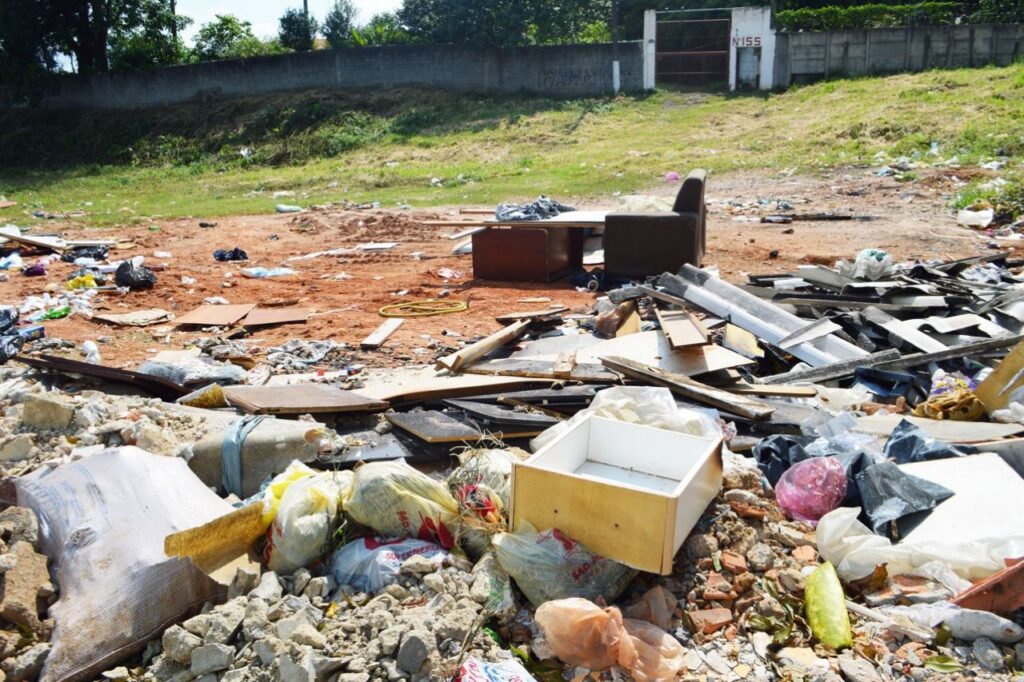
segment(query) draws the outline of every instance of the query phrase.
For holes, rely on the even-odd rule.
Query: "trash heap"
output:
[[[156,354],[129,370],[104,365],[96,350],[41,337],[32,320],[9,311],[0,316],[0,453],[5,479],[0,486],[0,639],[2,680],[339,680],[857,680],[933,679],[946,673],[1002,680],[1024,667],[1024,530],[1014,504],[1024,484],[1024,349],[1021,265],[1000,252],[959,261],[902,263],[881,250],[867,250],[837,264],[755,276],[743,287],[691,266],[599,294],[592,309],[543,308],[500,315],[496,332],[482,338],[447,337],[432,366],[365,372],[338,342],[295,339],[266,349],[223,332],[259,310],[252,305],[187,348]],[[124,260],[113,274],[126,288],[154,286],[141,264]],[[736,213],[793,209],[768,200]]]

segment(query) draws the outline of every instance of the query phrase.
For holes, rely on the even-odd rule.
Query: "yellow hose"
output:
[[[380,308],[379,313],[382,317],[390,318],[395,317],[427,317],[462,312],[468,309],[468,303],[461,301],[442,299],[429,299],[431,300],[412,301],[388,305]]]

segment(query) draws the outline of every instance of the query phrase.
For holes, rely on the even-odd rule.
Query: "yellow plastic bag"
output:
[[[340,513],[341,502],[351,488],[353,475],[350,471],[336,472],[320,472],[302,476],[290,482],[280,497],[275,516],[268,531],[268,540],[265,551],[265,559],[270,569],[277,572],[290,573],[313,562],[323,555],[336,528]]]
[[[834,567],[830,562],[824,562],[807,579],[805,589],[805,608],[809,625],[813,634],[823,643],[836,650],[852,646],[852,634],[843,589]]]
[[[654,682],[673,679],[684,666],[684,649],[676,639],[660,628],[645,621],[623,618],[620,610],[614,607],[602,609],[592,602],[578,597],[547,602],[537,609],[535,619],[555,655],[565,663],[594,670],[603,670],[616,665],[626,668],[637,682]]]
[[[447,550],[455,546],[455,528],[459,513],[458,504],[443,482],[433,479],[401,461],[364,464],[356,470],[350,498],[345,501],[345,511],[353,520],[386,536],[397,537],[412,537],[439,544]]]
[[[97,284],[94,275],[89,273],[72,278],[66,284],[66,288],[69,290],[73,290],[91,288],[97,288]]]

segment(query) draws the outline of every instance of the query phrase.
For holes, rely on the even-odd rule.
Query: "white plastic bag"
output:
[[[289,573],[309,564],[321,556],[337,525],[341,503],[351,487],[354,474],[349,471],[335,472],[321,472],[300,477],[289,484],[282,494],[276,513],[268,531],[268,540],[264,555],[270,569],[279,573]]]
[[[347,501],[345,511],[353,520],[385,536],[414,537],[422,540],[436,542],[448,550],[455,546],[455,526],[459,513],[458,504],[444,484],[414,469],[403,461],[364,464],[356,470],[351,498]]]
[[[885,564],[889,575],[908,573],[934,560],[948,564],[957,575],[972,581],[986,577],[1004,568],[1004,559],[1024,556],[1024,538],[996,538],[976,541],[958,542],[952,538],[946,543],[933,542],[916,544],[911,541],[904,541],[894,545],[889,539],[875,534],[857,520],[861,508],[840,507],[822,517],[816,529],[817,545],[822,558],[832,562],[841,578],[846,581],[858,580],[871,574],[878,565]]]
[[[524,524],[525,528],[515,533],[497,534],[492,541],[498,562],[511,576],[525,596],[536,606],[551,600],[572,597],[580,597],[594,601],[601,597],[609,603],[619,596],[637,574],[635,570],[592,552],[582,544],[553,529],[538,533]]]
[[[853,263],[841,259],[836,264],[836,268],[843,277],[850,277],[875,281],[891,275],[894,269],[892,257],[884,251],[878,249],[868,248],[860,252]]]
[[[185,557],[168,558],[164,551],[165,536],[208,523],[233,511],[232,507],[203,484],[180,458],[157,456],[132,446],[106,450],[55,469],[41,469],[15,480],[19,505],[32,509],[40,519],[42,551],[53,561],[61,598],[48,611],[56,622],[51,651],[39,679],[43,682],[57,682],[70,679],[99,679],[102,673],[140,650],[170,624],[200,609],[205,602],[221,599],[226,590]]]
[[[669,389],[661,387],[613,387],[599,392],[589,406],[572,417],[549,428],[531,441],[534,453],[563,434],[587,416],[592,415],[704,437],[715,438],[722,436],[721,428],[706,412],[678,407]]]
[[[375,594],[396,580],[401,566],[406,560],[415,555],[422,555],[440,566],[448,553],[438,545],[411,538],[396,538],[366,537],[351,542],[336,551],[331,558],[330,569],[338,585],[348,585],[362,592]]]
[[[470,657],[461,665],[457,679],[458,682],[536,682],[535,678],[530,675],[517,660],[512,659],[496,663],[491,663],[483,661],[474,657]]]

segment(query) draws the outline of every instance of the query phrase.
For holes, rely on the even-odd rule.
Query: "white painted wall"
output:
[[[732,9],[731,20],[730,60],[729,86],[731,90],[736,90],[737,58],[737,47],[761,47],[760,66],[760,90],[772,89],[774,81],[775,34],[771,27],[771,7],[740,7]]]
[[[646,91],[654,90],[656,86],[656,35],[657,31],[656,16],[656,11],[652,9],[645,10],[644,17],[643,52],[643,86]]]

